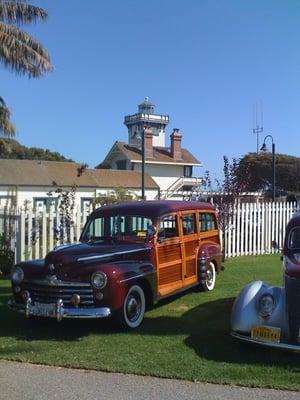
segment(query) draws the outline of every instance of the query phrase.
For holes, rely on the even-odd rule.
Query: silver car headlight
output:
[[[92,286],[96,289],[102,289],[106,286],[107,282],[107,275],[103,272],[96,272],[92,275],[91,280]]]
[[[24,273],[22,268],[18,267],[14,267],[12,270],[11,275],[12,282],[17,285],[21,283],[23,281],[24,277]]]
[[[258,301],[258,309],[259,313],[262,317],[267,318],[271,316],[275,308],[275,302],[274,297],[270,294],[268,293],[261,296]]]

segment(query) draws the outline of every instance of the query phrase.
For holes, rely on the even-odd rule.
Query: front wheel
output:
[[[122,308],[118,314],[118,321],[121,326],[132,329],[136,328],[142,323],[144,316],[146,305],[145,297],[143,289],[138,285],[132,285],[129,289],[124,301]]]
[[[211,291],[214,289],[216,280],[216,271],[215,266],[213,262],[210,262],[208,268],[207,268],[205,277],[203,283],[202,281],[200,285],[203,291]]]

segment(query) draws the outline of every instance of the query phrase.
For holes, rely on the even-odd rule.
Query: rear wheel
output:
[[[205,291],[211,291],[214,289],[216,280],[216,271],[215,266],[213,262],[210,262],[208,268],[207,268],[205,277],[203,282],[201,282],[200,287]]]
[[[124,301],[122,308],[118,314],[118,321],[121,326],[126,328],[133,329],[137,328],[141,324],[143,320],[146,306],[145,295],[143,289],[138,285],[133,285],[129,289]]]

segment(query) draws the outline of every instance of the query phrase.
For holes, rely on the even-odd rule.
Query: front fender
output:
[[[247,285],[240,293],[236,299],[233,306],[231,316],[231,327],[232,331],[243,334],[250,335],[252,326],[257,325],[280,327],[281,331],[284,336],[288,336],[288,328],[285,301],[285,289],[283,288],[271,286],[262,281],[256,281]],[[259,313],[258,306],[258,302],[261,296],[266,293],[271,294],[275,301],[275,307],[272,315],[266,318],[262,317]]]
[[[101,269],[108,274],[108,283],[104,290],[104,299],[107,305],[114,311],[118,310],[123,306],[124,300],[130,287],[135,284],[139,284],[142,282],[146,282],[147,287],[152,296],[156,294],[156,279],[157,281],[156,271],[154,267],[151,263],[134,260],[126,261],[108,265],[104,268]],[[155,302],[155,297],[150,300]]]

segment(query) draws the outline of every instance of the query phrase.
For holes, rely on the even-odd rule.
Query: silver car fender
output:
[[[271,286],[262,281],[255,281],[244,287],[236,299],[233,306],[231,316],[231,330],[234,332],[247,335],[251,335],[251,329],[253,325],[280,327],[283,336],[288,336],[288,329],[286,308],[285,299],[285,289],[282,287],[277,287]],[[259,299],[265,294],[270,294],[273,296],[275,303],[273,311],[271,315],[267,317],[263,317],[259,311]]]

